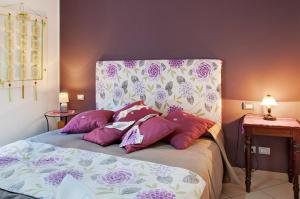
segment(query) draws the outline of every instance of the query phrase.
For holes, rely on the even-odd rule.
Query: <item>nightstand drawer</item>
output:
[[[256,128],[251,128],[251,133],[254,135],[272,136],[279,137],[292,137],[292,132],[291,130],[282,128],[283,129],[273,129],[269,128],[255,127]]]

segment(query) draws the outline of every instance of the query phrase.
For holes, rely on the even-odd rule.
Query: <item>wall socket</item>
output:
[[[270,155],[270,148],[266,147],[258,147],[258,151],[257,152],[257,147],[253,145],[251,147],[251,153],[253,154],[257,153],[263,155]],[[244,150],[245,152],[246,147],[245,145]]]
[[[258,150],[259,154],[268,155],[270,155],[270,148],[266,147],[258,147]]]

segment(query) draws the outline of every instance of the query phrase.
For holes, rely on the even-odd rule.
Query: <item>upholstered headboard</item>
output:
[[[222,61],[215,59],[191,59],[187,60],[135,60],[113,61],[98,61],[96,67],[96,104],[98,109],[116,109],[128,103],[143,99],[147,105],[164,113],[179,109],[200,116],[211,119],[216,122],[221,122],[221,69]]]

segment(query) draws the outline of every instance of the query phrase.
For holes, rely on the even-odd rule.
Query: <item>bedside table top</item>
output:
[[[54,111],[49,111],[45,113],[45,116],[50,117],[63,117],[72,116],[77,114],[79,113],[75,110],[68,110],[68,112],[61,112],[58,110],[52,110]]]
[[[276,118],[278,119],[274,121],[264,120],[262,115],[246,115],[244,119],[243,124],[245,126],[258,126],[271,127],[296,128],[300,128],[300,124],[299,123],[296,119],[292,118]]]

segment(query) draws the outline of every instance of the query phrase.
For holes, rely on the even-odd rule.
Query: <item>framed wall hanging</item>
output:
[[[12,99],[11,88],[20,88],[21,96],[24,100],[25,96],[25,87],[33,87],[35,100],[37,100],[37,91],[38,81],[43,80],[44,57],[44,53],[46,37],[46,28],[47,18],[38,14],[31,9],[25,9],[24,4],[20,3],[19,9],[9,9],[9,6],[1,6],[0,13],[0,84],[4,89],[8,89],[8,97],[10,102]]]

